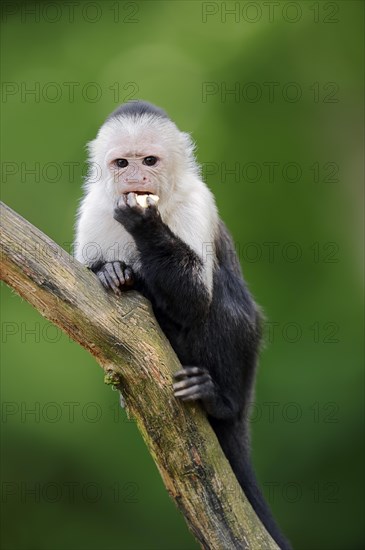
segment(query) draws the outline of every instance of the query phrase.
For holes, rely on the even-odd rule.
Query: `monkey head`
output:
[[[158,109],[154,112],[140,112],[144,102],[137,102],[134,108],[129,104],[123,106],[110,115],[100,129],[95,140],[89,143],[90,161],[91,172],[96,173],[93,184],[105,186],[106,193],[113,195],[113,199],[117,201],[122,195],[132,192],[138,194],[152,194],[160,197],[160,207],[164,208],[171,197],[176,192],[185,194],[183,186],[187,184],[187,174],[195,175],[200,171],[194,159],[194,146],[189,134],[180,131],[164,112]],[[89,173],[89,184],[93,180]]]

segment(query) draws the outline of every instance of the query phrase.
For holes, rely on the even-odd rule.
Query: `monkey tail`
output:
[[[224,421],[222,426],[220,421],[212,420],[212,426],[216,433],[225,454],[239,483],[251,505],[262,523],[271,536],[282,550],[292,550],[290,543],[281,532],[275,521],[270,509],[262,493],[253,468],[249,453],[248,436],[238,438],[239,431],[237,424],[228,426]]]
[[[270,509],[264,498],[257,481],[255,473],[252,466],[251,460],[247,457],[245,457],[238,466],[231,463],[234,472],[240,485],[257,515],[271,536],[282,550],[291,550],[291,546],[288,541],[281,532],[273,517]]]

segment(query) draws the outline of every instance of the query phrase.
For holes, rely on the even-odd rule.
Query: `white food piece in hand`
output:
[[[149,194],[136,194],[136,200],[139,205],[144,208],[145,208],[148,206],[147,201],[147,197],[149,197],[155,201],[156,203],[159,201],[159,197],[157,195]]]

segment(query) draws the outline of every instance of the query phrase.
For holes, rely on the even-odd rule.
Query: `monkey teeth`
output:
[[[136,194],[136,200],[139,205],[143,208],[147,208],[148,204],[147,201],[147,197],[151,197],[150,198],[157,203],[159,201],[159,197],[157,195],[149,194]]]

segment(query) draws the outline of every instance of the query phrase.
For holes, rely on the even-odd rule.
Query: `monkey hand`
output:
[[[133,286],[134,280],[132,269],[124,264],[123,262],[117,261],[112,262],[108,262],[102,265],[97,266],[94,271],[103,285],[108,290],[112,290],[117,295],[121,295],[121,290],[125,290]]]
[[[174,393],[175,396],[183,401],[191,401],[199,399],[203,401],[212,399],[215,395],[215,388],[214,383],[208,371],[204,368],[192,366],[187,366],[175,373],[174,377],[176,381],[173,385]]]
[[[136,199],[136,194],[132,192],[121,196],[114,211],[114,219],[123,225],[128,232],[132,234],[137,230],[144,226],[153,224],[161,220],[156,201],[149,196],[148,195],[146,201],[148,206],[144,207],[139,205]]]

